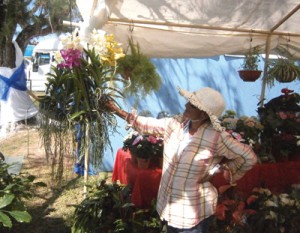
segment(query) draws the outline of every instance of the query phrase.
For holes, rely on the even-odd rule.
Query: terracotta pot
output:
[[[150,164],[150,159],[147,159],[137,158],[137,164],[138,168],[144,169],[148,169]]]
[[[253,82],[257,80],[260,76],[262,72],[263,71],[255,70],[240,70],[239,72],[238,70],[240,78],[244,81],[247,82]]]

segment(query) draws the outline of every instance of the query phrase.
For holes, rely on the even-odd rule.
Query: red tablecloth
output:
[[[130,184],[132,187],[132,193],[131,200],[137,207],[144,208],[149,208],[153,199],[156,199],[159,185],[161,177],[161,169],[154,164],[150,165],[149,169],[142,169],[138,168],[136,164],[132,162],[130,152],[119,149],[116,156],[114,166],[112,177],[113,182],[119,181],[123,184]]]
[[[236,191],[246,196],[250,194],[254,187],[264,187],[270,189],[274,193],[280,193],[288,191],[292,184],[300,184],[300,162],[292,161],[288,161],[286,162],[270,163],[258,164],[254,166],[251,170],[247,172],[245,176],[240,179],[237,183]],[[227,183],[221,175],[216,175],[212,181],[216,187]]]
[[[149,207],[153,198],[156,198],[161,176],[161,169],[154,167],[147,169],[139,169],[131,160],[130,153],[119,149],[116,156],[112,178],[113,182],[118,180],[123,184],[132,184],[132,202],[139,207]],[[275,193],[287,192],[292,184],[300,184],[300,161],[291,161],[289,162],[271,163],[259,164],[255,165],[243,178],[238,181],[235,190],[242,195],[246,196],[250,194],[253,188],[258,187],[264,187],[269,189]],[[222,185],[227,184],[222,175],[218,174],[213,178],[212,182],[216,187],[220,187]]]

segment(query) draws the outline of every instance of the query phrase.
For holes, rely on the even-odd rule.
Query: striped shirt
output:
[[[225,157],[230,161],[227,164],[231,171],[233,181],[240,179],[257,161],[256,156],[250,147],[237,141],[225,131],[221,132],[216,131],[209,122],[204,123],[193,136],[185,134],[188,125],[187,122],[183,122],[182,117],[165,118],[161,119],[137,116],[132,124],[134,129],[143,134],[153,134],[164,138],[164,156],[162,174],[158,195],[156,207],[161,219],[167,221],[170,226],[181,229],[192,228],[201,221],[215,213],[218,194],[216,189],[209,181],[210,178],[209,171]]]

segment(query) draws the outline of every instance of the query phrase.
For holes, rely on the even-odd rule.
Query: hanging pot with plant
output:
[[[129,48],[130,52],[123,57],[118,60],[117,73],[120,74],[123,79],[127,80],[130,84],[125,88],[124,93],[126,95],[134,95],[138,96],[142,98],[142,97],[147,95],[153,91],[158,91],[162,83],[161,76],[157,73],[155,65],[152,63],[150,58],[141,52],[139,44],[134,42],[132,38],[129,38]]]
[[[242,70],[239,70],[239,75],[242,80],[248,82],[253,82],[257,80],[260,76],[262,72],[262,71],[258,69],[258,64],[260,60],[260,56],[259,54],[260,50],[260,46],[255,46],[257,47],[251,48],[250,47],[249,52],[245,55],[245,59],[243,64],[242,66]]]
[[[279,58],[270,65],[268,72],[267,82],[269,86],[274,86],[274,82],[275,80],[281,83],[285,83],[294,81],[297,77],[300,81],[300,68],[295,62],[293,59]]]

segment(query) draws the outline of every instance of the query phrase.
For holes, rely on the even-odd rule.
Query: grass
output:
[[[0,150],[4,155],[5,157],[10,156],[24,155],[24,161],[21,172],[22,173],[28,174],[36,176],[36,181],[41,181],[47,184],[47,187],[34,189],[35,197],[27,201],[28,210],[32,216],[32,220],[29,224],[24,224],[15,223],[12,229],[5,232],[14,233],[71,233],[72,216],[75,209],[74,205],[79,204],[84,198],[83,188],[84,184],[83,177],[73,173],[73,163],[72,159],[67,159],[65,162],[65,171],[62,183],[58,186],[51,178],[51,166],[47,161],[42,143],[38,131],[33,127],[24,127],[23,129],[9,135],[4,139],[0,139]],[[89,176],[89,185],[104,179],[110,179],[112,173],[107,173],[103,172],[96,176]]]

